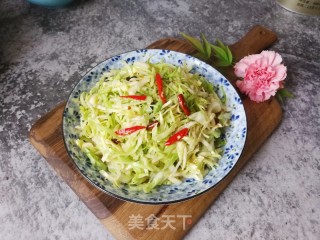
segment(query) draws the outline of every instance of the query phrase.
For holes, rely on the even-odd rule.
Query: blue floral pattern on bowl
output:
[[[144,49],[134,51],[118,55],[108,59],[96,66],[83,77],[74,88],[69,98],[63,114],[63,135],[66,148],[68,153],[82,174],[86,178],[95,186],[108,194],[124,200],[149,204],[165,204],[177,202],[194,197],[209,190],[222,180],[233,168],[240,156],[246,140],[247,126],[246,116],[242,102],[236,91],[227,79],[211,66],[189,55],[169,50]],[[131,64],[136,61],[144,62],[148,61],[155,63],[163,61],[178,66],[184,64],[191,68],[191,72],[200,74],[212,83],[218,95],[222,98],[224,90],[227,97],[226,104],[231,113],[231,125],[227,128],[224,136],[228,142],[224,148],[224,153],[217,168],[212,170],[204,177],[203,181],[197,181],[194,179],[185,179],[180,185],[163,185],[154,189],[149,193],[129,190],[125,185],[120,188],[114,187],[112,183],[102,177],[97,169],[92,168],[90,161],[80,150],[74,142],[78,137],[78,133],[75,127],[79,124],[80,119],[79,112],[79,97],[82,92],[89,91],[96,83],[104,72],[113,69],[119,69],[126,63]]]

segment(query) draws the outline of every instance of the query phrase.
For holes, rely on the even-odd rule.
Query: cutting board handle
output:
[[[235,62],[239,61],[239,60],[245,56],[252,54],[259,53],[263,50],[264,50],[271,46],[277,39],[277,38],[276,34],[272,31],[260,25],[255,25],[257,26],[252,27],[246,35],[241,39],[237,42],[230,46],[232,52],[235,58]]]

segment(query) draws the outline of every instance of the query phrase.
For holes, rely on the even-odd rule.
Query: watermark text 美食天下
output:
[[[128,225],[129,230],[136,229],[145,230],[143,229],[150,230],[160,230],[169,229],[176,230],[178,226],[182,226],[182,229],[185,230],[187,226],[192,224],[192,215],[163,215],[160,217],[158,217],[153,214],[149,215],[149,216],[144,218],[142,215],[138,214],[139,215],[133,215],[129,216]]]

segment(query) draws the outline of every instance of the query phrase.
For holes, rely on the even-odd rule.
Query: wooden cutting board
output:
[[[181,239],[191,228],[219,195],[235,177],[240,170],[279,124],[282,117],[282,111],[280,105],[274,98],[267,102],[257,104],[243,97],[243,101],[248,121],[248,127],[247,138],[244,150],[238,162],[227,177],[211,190],[200,196],[190,200],[170,205],[145,205],[127,202],[112,197],[95,188],[80,174],[71,160],[68,156],[62,140],[62,115],[65,103],[62,103],[38,120],[31,129],[29,138],[32,144],[49,163],[101,222],[117,239]],[[261,26],[255,26],[238,42],[230,46],[236,61],[249,54],[258,53],[270,46],[277,38],[273,32]],[[168,49],[191,54],[195,50],[185,41],[173,38],[160,39],[147,48],[155,48]],[[223,74],[232,82],[236,80],[231,67]]]

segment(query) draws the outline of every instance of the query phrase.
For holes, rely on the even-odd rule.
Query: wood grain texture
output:
[[[240,170],[279,124],[282,117],[281,107],[275,99],[271,99],[270,101],[258,104],[251,101],[247,98],[243,98],[243,100],[248,122],[248,127],[247,138],[244,150],[238,162],[228,176],[211,190],[200,196],[190,200],[179,203],[168,205],[145,205],[127,202],[115,198],[107,195],[94,187],[79,173],[72,161],[68,156],[63,143],[62,136],[62,115],[65,103],[61,103],[57,107],[37,121],[31,129],[29,137],[32,144],[49,163],[53,168],[66,182],[86,205],[100,220],[103,225],[118,239],[181,239],[196,222],[219,195],[234,178]],[[230,46],[236,60],[240,59],[247,54],[257,53],[270,46],[276,39],[276,35],[271,31],[261,26],[255,26],[238,42]],[[168,215],[176,216],[181,215],[188,215],[192,223],[183,221],[182,218],[175,218],[174,229],[168,228],[162,230],[148,229],[145,223],[142,229],[129,229],[128,224],[131,215],[140,215],[145,219],[152,214],[161,219]],[[195,51],[189,44],[184,41],[172,38],[158,40],[147,48],[168,49],[191,54]],[[227,69],[225,74],[230,81],[235,80],[232,69]]]

